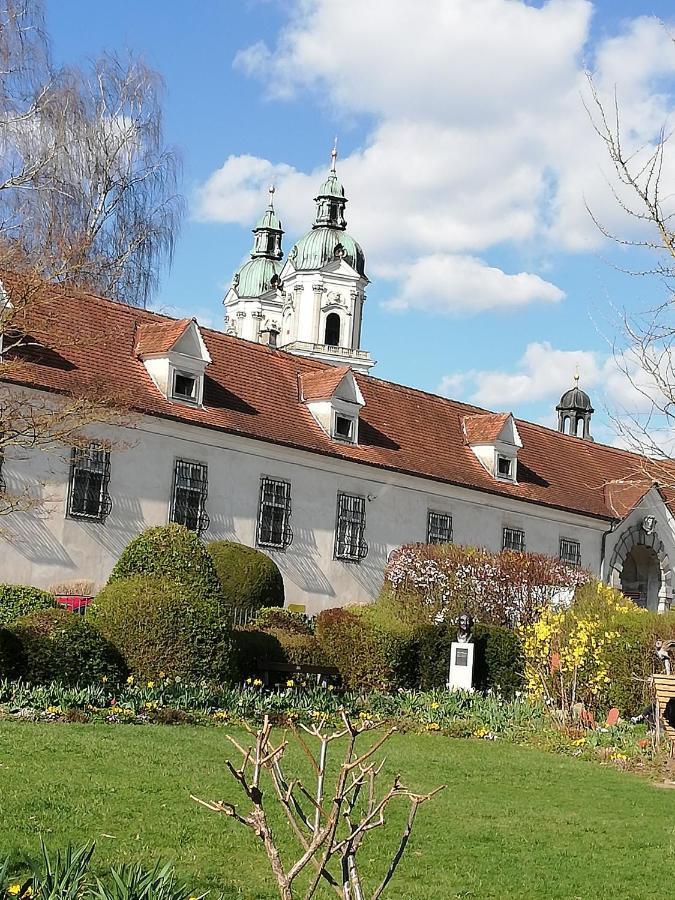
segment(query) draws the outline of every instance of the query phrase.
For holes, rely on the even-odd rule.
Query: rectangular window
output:
[[[176,371],[174,372],[173,395],[175,398],[192,401],[196,401],[197,397],[197,380],[196,376]]]
[[[337,513],[334,554],[336,558],[346,560],[358,562],[367,556],[368,548],[365,538],[366,517],[365,512],[365,498],[361,496],[338,493],[337,504]]]
[[[452,542],[452,517],[448,514],[436,512],[429,510],[428,514],[427,543],[432,544],[439,544]]]
[[[83,518],[103,521],[109,514],[112,506],[108,493],[110,465],[110,451],[94,441],[85,447],[72,447],[67,514],[70,518]]]
[[[336,414],[334,424],[334,437],[347,441],[352,441],[353,439],[354,420],[348,417],[339,415]]]
[[[497,460],[497,471],[498,477],[506,479],[513,479],[513,471],[514,461],[509,457],[501,455],[498,455]]]
[[[292,541],[292,532],[290,526],[291,502],[290,494],[291,486],[289,482],[263,476],[261,480],[257,537],[257,543],[261,546],[284,548],[290,545]]]
[[[502,550],[509,550],[525,552],[525,534],[523,530],[505,527],[503,529],[503,543]]]
[[[560,538],[560,550],[559,555],[561,561],[578,568],[581,564],[580,542],[563,538]]]
[[[208,487],[207,465],[203,464],[181,460],[177,460],[175,464],[172,500],[170,515],[170,521],[183,525],[189,529],[200,534],[207,530],[209,526],[209,519],[205,509]]]

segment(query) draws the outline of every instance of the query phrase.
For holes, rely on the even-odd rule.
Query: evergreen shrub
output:
[[[30,586],[7,584],[0,584],[0,627],[10,625],[15,619],[41,609],[53,608],[57,606],[55,598],[52,593]]]
[[[183,589],[194,602],[200,601],[220,607],[223,598],[218,575],[212,558],[197,535],[181,525],[171,524],[148,528],[132,540],[122,553],[113,569],[108,582],[109,586],[122,579],[138,576],[157,576],[164,582],[172,582]]]
[[[11,630],[18,643],[15,648],[18,652],[19,660],[14,672],[30,683],[41,684],[56,681],[69,685],[100,682],[104,678],[110,681],[118,681],[127,674],[125,664],[117,648],[87,619],[60,608],[39,610],[16,620]]]
[[[0,627],[0,680],[5,679],[12,679],[20,677],[21,673],[21,665],[22,659],[20,639],[9,629]]]
[[[262,607],[256,615],[254,623],[257,628],[264,629],[278,629],[289,634],[310,635],[314,633],[314,623],[304,615],[285,608],[273,607]]]
[[[235,542],[223,541],[213,541],[206,548],[215,567],[226,606],[231,609],[235,608],[257,610],[267,607],[284,607],[284,587],[282,575],[277,565],[271,558],[261,551]]]
[[[126,578],[115,578],[98,594],[91,607],[95,622],[102,634],[118,648],[132,674],[151,679],[158,678],[162,672],[167,676],[191,679],[227,680],[233,676],[233,648],[230,628],[215,605],[196,598],[188,583],[180,584],[169,578],[139,575]]]

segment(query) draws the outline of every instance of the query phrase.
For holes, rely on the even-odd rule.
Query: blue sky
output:
[[[190,5],[174,0],[118,0],[114,3],[47,0],[48,26],[58,62],[81,62],[105,49],[134,49],[163,74],[166,83],[165,126],[167,142],[179,148],[184,162],[184,190],[190,207],[171,271],[165,275],[155,306],[189,312],[208,324],[221,327],[224,290],[250,245],[250,227],[265,202],[267,182],[277,183],[276,206],[286,229],[284,250],[311,224],[313,193],[328,165],[333,136],[339,134],[339,170],[347,189],[349,230],[364,246],[370,278],[362,343],[378,361],[374,375],[550,423],[556,400],[571,380],[576,363],[598,409],[595,432],[602,440],[613,440],[602,410],[631,406],[631,394],[612,367],[608,343],[617,331],[615,308],[648,304],[661,294],[659,284],[619,273],[610,263],[631,264],[630,255],[602,242],[583,209],[584,197],[611,227],[623,227],[607,189],[605,160],[581,104],[584,67],[592,68],[604,97],[617,88],[631,141],[651,141],[675,103],[675,50],[659,20],[672,16],[672,3],[566,0],[522,4],[519,0],[302,0],[204,0]]]

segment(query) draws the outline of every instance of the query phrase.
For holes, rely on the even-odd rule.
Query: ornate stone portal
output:
[[[663,612],[669,609],[672,601],[672,573],[670,561],[664,546],[658,535],[658,520],[652,515],[645,517],[641,522],[628,528],[620,535],[611,557],[608,572],[608,580],[611,585],[621,590],[639,604],[654,611]]]

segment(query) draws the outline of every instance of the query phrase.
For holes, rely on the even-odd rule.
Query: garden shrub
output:
[[[600,713],[615,705],[623,715],[636,715],[651,701],[650,690],[647,680],[652,673],[662,670],[655,656],[655,638],[675,638],[675,618],[673,614],[661,615],[642,609],[618,591],[599,581],[578,588],[570,608],[546,610],[539,621],[523,629],[528,691],[534,697],[547,697],[568,712],[575,702],[581,702],[589,709]]]
[[[267,607],[284,607],[284,587],[282,575],[277,565],[269,556],[259,550],[238,543],[226,541],[214,541],[207,545],[207,550],[215,567],[226,605],[230,608],[257,610]]]
[[[219,578],[212,558],[197,535],[181,525],[169,524],[148,528],[133,539],[124,550],[113,569],[108,582],[109,586],[120,580],[136,576],[159,576],[163,582],[171,581],[185,590],[194,601],[202,601],[219,607],[222,603],[222,593]]]
[[[518,635],[512,630],[504,627],[475,623],[472,633],[474,656],[473,683],[475,688],[482,691],[490,689],[511,700],[524,686],[524,661],[522,645]],[[416,686],[424,690],[445,687],[448,678],[451,655],[451,645],[456,639],[456,626],[449,624],[421,626],[417,632],[419,652],[419,673]]]
[[[53,608],[57,605],[54,595],[49,592],[33,587],[21,585],[0,584],[0,627],[9,625],[19,617],[41,609]]]
[[[161,674],[188,679],[207,679],[220,680],[232,677],[233,651],[230,629],[215,606],[196,598],[187,584],[179,584],[169,578],[135,576],[113,579],[96,597],[92,607],[95,622],[101,633],[118,647],[131,672],[144,678],[158,678]]]
[[[57,608],[36,611],[17,620],[12,627],[12,632],[18,641],[19,659],[18,674],[27,681],[34,684],[56,681],[69,685],[100,682],[104,678],[111,681],[118,681],[127,674],[124,662],[118,650],[91,622],[64,609]]]
[[[410,687],[417,671],[416,637],[409,628],[390,629],[378,622],[374,605],[331,609],[322,612],[317,618],[315,632],[317,640],[327,658],[339,671],[343,681],[348,688],[361,690],[370,689],[390,690],[397,687]]]
[[[590,581],[590,573],[566,565],[558,559],[539,554],[511,551],[493,553],[483,549],[449,544],[416,544],[403,547],[393,553],[385,571],[385,582],[391,591],[405,599],[405,604],[418,618],[433,622],[440,615],[453,620],[463,611],[471,613],[476,620],[489,624],[512,626],[530,622],[564,590],[570,591],[578,585]]]
[[[314,633],[313,621],[309,619],[304,615],[285,608],[273,607],[263,607],[258,612],[254,621],[255,626],[261,629],[278,629],[290,634],[296,634],[309,635]]]
[[[21,648],[21,644],[18,638],[10,629],[6,628],[0,627],[0,680],[5,679],[13,679],[21,676],[21,663],[22,659]]]

